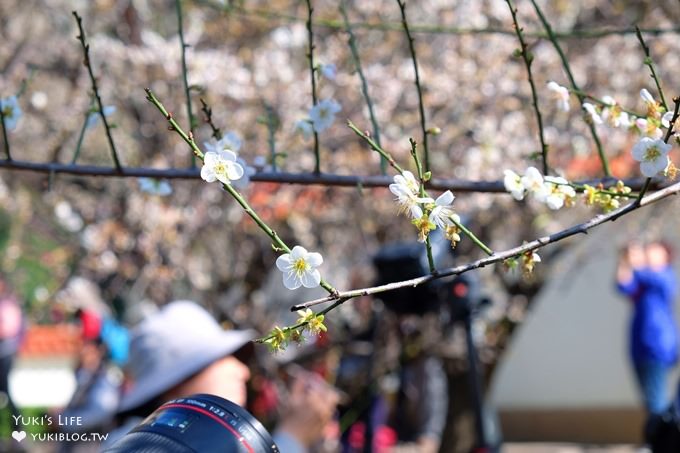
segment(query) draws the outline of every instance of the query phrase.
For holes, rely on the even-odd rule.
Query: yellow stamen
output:
[[[293,263],[293,268],[296,274],[300,275],[306,271],[308,267],[308,265],[304,259],[300,258]]]

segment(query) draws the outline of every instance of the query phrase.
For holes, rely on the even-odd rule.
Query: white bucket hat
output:
[[[142,406],[214,362],[235,352],[255,337],[255,332],[251,330],[241,330],[225,331],[203,307],[192,301],[174,301],[144,320],[134,329],[130,347],[130,354],[126,371],[132,381],[130,387],[123,393],[118,412],[125,412]]]

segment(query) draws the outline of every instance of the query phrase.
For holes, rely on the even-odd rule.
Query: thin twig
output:
[[[569,92],[585,99],[589,99],[600,105],[607,107],[611,107],[611,104],[605,101],[604,100],[586,92],[572,88],[566,88]],[[621,105],[617,104],[617,106],[621,112],[626,112],[626,113],[635,117],[644,117],[646,114],[641,114],[635,111],[623,108]]]
[[[192,110],[190,90],[188,82],[188,73],[186,61],[186,50],[189,46],[184,42],[183,25],[183,16],[181,4],[181,0],[176,0],[176,9],[178,21],[178,25],[181,50],[182,75],[184,91],[185,91],[187,113],[189,124],[189,131],[193,134],[197,125]],[[192,168],[196,166],[195,156],[191,155],[191,162]]]
[[[591,229],[606,222],[614,220],[635,210],[654,203],[680,192],[680,181],[662,190],[656,192],[642,199],[640,203],[633,202],[614,211],[596,216],[586,222],[568,228],[548,236],[541,237],[517,247],[512,248],[485,258],[480,259],[467,264],[440,270],[437,275],[427,275],[403,281],[383,285],[340,292],[334,296],[330,296],[310,301],[291,307],[291,311],[304,309],[321,304],[340,300],[345,301],[355,297],[371,295],[401,288],[418,286],[439,278],[460,274],[506,260],[560,241],[578,234],[586,234]]]
[[[78,158],[80,154],[82,147],[86,130],[87,130],[88,120],[91,113],[89,109],[86,113],[79,135],[74,153],[71,163],[75,165]]]
[[[493,27],[461,27],[426,24],[410,24],[412,33],[463,35],[491,35],[496,34],[514,36],[516,32],[508,29]],[[199,3],[224,11],[246,17],[259,17],[270,20],[279,20],[287,22],[305,22],[306,18],[262,8],[246,8],[236,5],[226,8],[224,4],[209,0],[198,0]],[[566,31],[557,31],[553,33],[557,39],[596,39],[613,35],[628,35],[635,34],[635,29],[630,27],[622,27],[620,28],[596,29],[585,29]],[[392,22],[375,22],[351,22],[351,28],[384,31],[403,31],[402,23]],[[322,18],[314,20],[314,26],[342,31],[346,29],[343,20],[327,18]],[[654,35],[660,35],[680,32],[680,26],[670,27],[649,28],[641,29],[643,33]],[[543,32],[531,31],[525,32],[525,36],[530,38],[547,39],[547,34]]]
[[[289,254],[291,250],[272,228],[267,225],[252,208],[241,194],[230,184],[223,184],[222,186],[239,204],[253,221],[271,238],[273,245]],[[204,155],[195,142],[193,138],[193,134],[184,132],[171,115],[165,108],[155,95],[147,87],[146,91],[148,100],[163,114],[170,125],[170,130],[177,132],[180,136],[190,147],[194,155],[203,161]],[[322,278],[320,285],[331,295],[338,293],[336,289]]]
[[[661,99],[662,105],[667,112],[668,110],[668,106],[665,99],[663,91],[661,87],[660,81],[656,74],[653,61],[650,54],[650,50],[645,41],[639,28],[635,25],[636,35],[642,47],[645,54],[644,64],[648,66],[650,70],[651,76],[655,83]]]
[[[426,172],[431,170],[429,157],[428,138],[422,90],[420,79],[416,52],[414,43],[414,39],[410,31],[406,15],[406,9],[405,0],[397,0],[401,13],[403,27],[406,34],[409,46],[411,57],[413,63],[415,75],[415,83],[417,91],[419,104],[420,124],[423,138],[422,141],[424,153],[425,168]]]
[[[506,0],[512,16],[514,29],[520,44],[519,52],[524,62],[527,71],[528,81],[531,89],[532,99],[532,104],[535,111],[537,123],[539,139],[541,146],[541,150],[543,162],[543,175],[549,175],[548,158],[548,146],[545,141],[543,124],[540,109],[538,103],[538,99],[537,92],[533,78],[531,67],[533,60],[533,54],[528,50],[528,46],[523,36],[523,30],[519,25],[517,18],[517,9],[513,4],[511,0]]]
[[[674,112],[671,120],[666,134],[664,138],[664,143],[668,143],[673,133],[675,123],[680,115],[680,96],[673,98],[674,104],[675,102]],[[651,183],[652,178],[647,178],[642,189],[639,194],[637,201],[639,203],[648,189]]]
[[[531,0],[535,10],[541,22],[545,29],[549,39],[552,43],[558,53],[562,63],[562,65],[570,81],[572,87],[577,93],[581,106],[585,98],[577,92],[581,91],[571,71],[569,63],[554,33],[550,24],[547,20],[542,11],[536,2],[536,0]],[[587,123],[596,146],[602,165],[605,176],[611,176],[611,173],[608,160],[598,136],[594,125],[591,121],[587,121]]]
[[[7,156],[7,161],[12,161],[10,145],[7,131],[5,121],[5,117],[4,112],[2,108],[0,108],[0,122],[2,129],[3,136],[5,152]]]
[[[361,132],[352,122],[348,120],[348,125],[354,132],[368,143],[371,147],[388,161],[393,168],[403,175],[404,171],[403,168],[397,164],[395,160],[390,154],[371,139],[365,132]],[[482,248],[486,253],[490,253],[490,249],[469,230],[465,228],[461,230],[472,239],[474,243]],[[421,182],[423,181],[422,166],[418,170]],[[428,197],[427,192],[424,192],[424,187],[421,187],[421,196]],[[412,148],[412,156],[414,153],[415,144],[411,138],[410,140]],[[420,160],[418,159],[416,154],[414,158],[418,167],[420,164]]]
[[[344,20],[348,37],[348,44],[350,48],[358,77],[360,78],[362,92],[368,108],[369,115],[372,125],[373,136],[376,142],[380,147],[380,131],[374,109],[373,103],[368,91],[368,84],[362,68],[358,47],[348,16],[346,8],[346,0],[341,0],[339,8]],[[386,175],[387,162],[383,157],[380,161],[381,173]]]
[[[314,10],[311,3],[311,0],[306,0],[308,12],[307,28],[308,34],[308,57],[311,80],[312,102],[315,107],[317,104],[316,79],[316,68],[314,62],[314,51],[313,30],[312,19]],[[318,133],[315,127],[313,131],[315,160],[315,173],[320,175],[320,153]]]
[[[419,196],[422,198],[426,197],[425,182],[423,167],[417,152],[417,143],[411,138],[408,139],[411,147],[411,154],[413,159],[414,159],[420,184],[419,189]],[[427,234],[425,238],[425,245],[429,268],[431,274],[436,274],[437,270],[434,262],[429,234]],[[428,214],[426,211],[424,215]]]
[[[94,99],[96,99],[98,111],[105,128],[107,138],[111,152],[115,167],[119,173],[122,173],[122,168],[118,156],[111,132],[111,128],[104,112],[104,108],[98,88],[96,78],[93,71],[89,54],[89,44],[87,44],[84,30],[82,24],[82,19],[75,10],[72,13],[76,20],[79,31],[79,35],[77,38],[82,45],[84,56],[83,64],[87,67],[88,73],[90,77]]]
[[[220,140],[222,138],[222,134],[221,129],[216,126],[213,121],[212,114],[212,109],[206,102],[203,98],[199,98],[202,105],[201,109],[205,116],[205,122],[210,126],[212,131],[212,135],[216,140]]]
[[[270,164],[273,172],[277,172],[277,156],[275,135],[280,125],[280,120],[274,109],[271,105],[265,103],[266,119],[266,125],[268,133],[268,143],[270,158]]]

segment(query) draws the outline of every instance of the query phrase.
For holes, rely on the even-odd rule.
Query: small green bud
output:
[[[430,171],[428,171],[424,173],[423,177],[423,181],[426,182],[430,180],[432,176],[432,172]]]
[[[426,130],[427,134],[432,135],[438,135],[442,132],[440,128],[436,126],[433,126]]]

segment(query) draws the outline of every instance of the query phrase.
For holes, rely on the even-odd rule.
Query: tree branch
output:
[[[433,280],[449,276],[458,275],[475,269],[484,267],[543,247],[549,244],[558,242],[572,236],[579,234],[586,234],[591,229],[606,222],[615,220],[641,207],[649,205],[680,192],[680,181],[644,198],[638,204],[636,201],[609,213],[596,216],[588,221],[571,227],[550,235],[541,237],[522,245],[464,265],[439,270],[438,275],[427,275],[403,281],[377,286],[339,292],[335,295],[309,301],[291,307],[291,311],[304,309],[324,303],[350,299],[356,297],[371,295],[401,288],[418,286]]]

